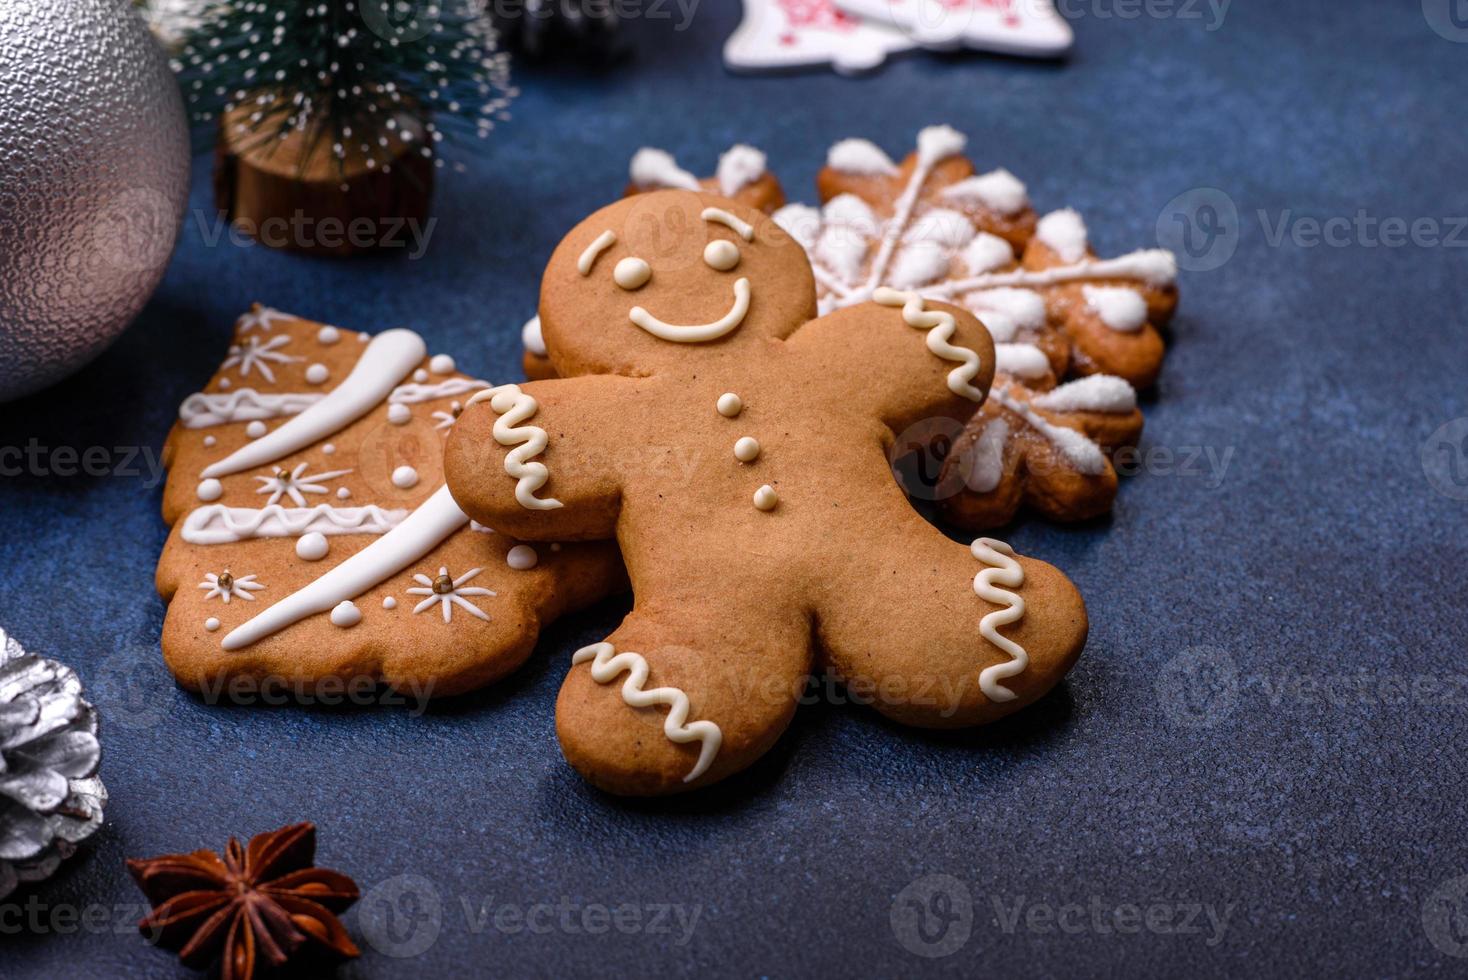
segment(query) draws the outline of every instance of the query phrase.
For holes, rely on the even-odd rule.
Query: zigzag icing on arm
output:
[[[314,531],[326,535],[351,534],[385,534],[398,525],[408,513],[405,509],[386,510],[375,505],[341,508],[323,504],[312,507],[289,507],[273,504],[260,508],[241,508],[215,504],[194,509],[186,518],[180,532],[182,539],[190,544],[209,545],[230,543],[259,538],[297,537]]]
[[[545,464],[531,460],[546,449],[549,439],[543,428],[521,424],[536,414],[539,406],[537,401],[514,384],[507,384],[478,392],[466,402],[465,409],[481,401],[489,401],[491,408],[501,416],[493,424],[493,437],[502,446],[519,446],[506,454],[505,472],[517,481],[515,496],[519,505],[532,510],[549,510],[562,507],[563,503],[554,498],[537,498],[534,494],[548,481],[549,473]]]
[[[980,632],[983,638],[1008,655],[1010,660],[984,669],[979,676],[980,691],[992,702],[1000,703],[1013,700],[1016,696],[1012,690],[999,684],[1000,680],[1021,674],[1028,667],[1028,655],[1024,648],[998,632],[998,628],[1021,620],[1026,612],[1023,598],[998,586],[1018,588],[1024,585],[1024,573],[1009,545],[996,539],[978,538],[970,544],[973,555],[988,566],[975,576],[973,587],[976,594],[986,602],[1005,607],[990,612],[981,619]]]
[[[948,373],[947,382],[949,389],[956,394],[976,402],[983,402],[986,393],[970,384],[979,371],[982,362],[976,351],[955,345],[950,342],[957,329],[955,317],[945,311],[925,311],[922,297],[914,292],[904,292],[883,287],[875,291],[873,298],[878,304],[891,307],[902,307],[904,320],[909,326],[927,330],[926,345],[933,354],[945,360],[961,362],[959,366]]]
[[[393,329],[380,334],[373,338],[348,376],[326,396],[280,427],[203,470],[203,478],[222,477],[267,464],[321,441],[350,425],[380,403],[427,354],[426,345],[420,336],[408,329]]]
[[[299,414],[323,399],[324,395],[316,393],[262,393],[250,388],[242,388],[228,393],[193,393],[185,399],[179,409],[180,422],[187,428],[196,429],[239,421],[260,420]]]
[[[589,645],[577,651],[572,658],[573,666],[591,660],[591,677],[599,684],[608,684],[625,671],[629,674],[620,691],[625,703],[635,709],[665,705],[669,708],[663,726],[666,737],[674,743],[683,744],[696,741],[701,743],[700,755],[694,767],[682,780],[686,783],[694,781],[708,770],[722,743],[722,732],[717,724],[706,720],[687,722],[691,704],[686,692],[674,687],[645,688],[649,673],[649,665],[641,654],[629,651],[618,654],[610,643],[602,642]]]
[[[469,521],[444,486],[385,535],[300,590],[286,597],[229,633],[223,640],[223,650],[236,650],[246,647],[311,615],[329,612],[340,603],[357,597],[422,558]]]

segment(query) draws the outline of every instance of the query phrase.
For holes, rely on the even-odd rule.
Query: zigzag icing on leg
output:
[[[1001,685],[998,681],[1021,674],[1028,665],[1028,655],[1024,648],[998,632],[999,627],[1017,622],[1023,618],[1025,610],[1024,598],[997,586],[1017,588],[1024,584],[1024,573],[1008,544],[992,538],[979,538],[971,543],[971,551],[978,560],[989,566],[975,576],[973,589],[980,598],[992,604],[1005,606],[986,614],[979,623],[982,636],[1009,656],[1012,660],[985,668],[979,675],[980,690],[992,701],[997,703],[1010,701],[1016,697],[1013,691]]]
[[[608,684],[625,670],[629,675],[621,690],[622,698],[628,706],[639,708],[667,705],[669,710],[664,723],[664,733],[670,741],[680,744],[696,741],[702,742],[698,762],[684,778],[685,783],[694,781],[706,772],[721,746],[722,732],[717,724],[704,720],[688,723],[687,718],[692,706],[688,697],[681,689],[670,687],[643,689],[649,674],[649,665],[641,654],[629,651],[618,654],[610,643],[600,642],[583,647],[572,656],[573,666],[591,660],[591,676],[598,684]]]

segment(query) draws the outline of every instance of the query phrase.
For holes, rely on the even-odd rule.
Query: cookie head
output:
[[[714,352],[721,357],[771,338],[784,338],[815,314],[814,282],[803,248],[762,212],[714,195],[684,191],[661,191],[624,199],[593,214],[564,238],[551,259],[542,286],[540,310],[542,328],[552,359],[564,373],[648,374],[672,365],[704,361]]]

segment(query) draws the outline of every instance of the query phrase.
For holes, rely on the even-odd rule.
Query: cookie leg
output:
[[[557,702],[557,730],[566,758],[583,777],[600,788],[623,795],[664,795],[715,782],[748,766],[772,746],[791,719],[810,668],[809,628],[804,614],[745,605],[758,611],[757,617],[736,608],[720,609],[692,601],[653,609],[639,606],[606,641],[577,650]]]
[[[910,535],[903,550],[877,542],[869,551],[865,569],[849,568],[850,587],[826,595],[818,609],[817,641],[825,663],[847,686],[854,700],[865,701],[894,720],[921,727],[954,728],[987,723],[1019,710],[1044,695],[1064,677],[1081,653],[1088,627],[1084,604],[1077,590],[1061,572],[1042,561],[1012,555],[1002,543],[979,538],[973,547],[952,542],[928,528],[928,533]]]

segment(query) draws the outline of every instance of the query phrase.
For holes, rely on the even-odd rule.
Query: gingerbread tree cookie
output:
[[[993,344],[982,323],[964,309],[889,289],[816,320],[816,285],[802,247],[759,210],[701,192],[663,191],[610,204],[581,223],[556,248],[543,279],[541,310],[547,352],[560,379],[507,386],[473,395],[449,439],[444,471],[454,497],[470,516],[526,540],[618,540],[636,595],[635,609],[610,637],[577,652],[557,705],[557,727],[568,761],[593,783],[622,794],[669,793],[714,782],[748,765],[770,747],[792,717],[805,678],[817,664],[867,692],[882,713],[910,725],[954,727],[992,722],[1034,701],[1060,681],[1080,653],[1087,629],[1083,602],[1061,572],[985,539],[959,546],[921,519],[896,485],[885,458],[895,433],[921,417],[967,418],[983,400],[994,369]],[[667,218],[659,228],[639,219],[650,212]]]
[[[459,371],[449,354],[429,355],[423,339],[401,328],[373,336],[305,320],[258,305],[239,319],[228,355],[210,383],[184,400],[164,452],[170,471],[163,498],[163,517],[173,526],[158,565],[157,586],[168,605],[161,641],[166,661],[182,685],[205,692],[245,681],[308,689],[328,679],[381,680],[420,696],[449,695],[484,684],[510,671],[527,657],[543,623],[619,588],[624,580],[616,550],[607,544],[520,543],[468,519],[443,486],[443,444],[468,398],[489,385]]]

